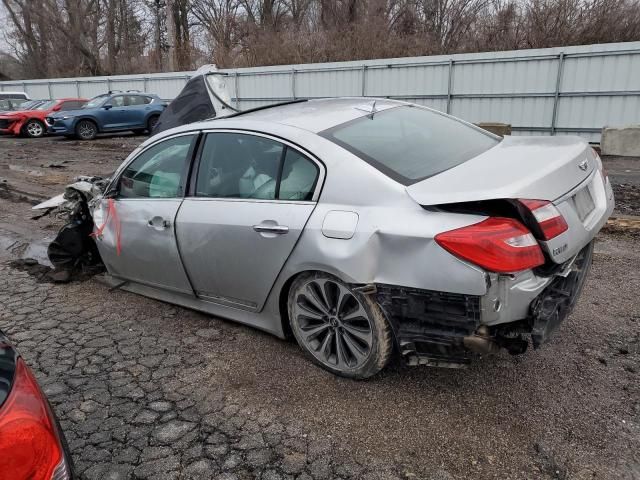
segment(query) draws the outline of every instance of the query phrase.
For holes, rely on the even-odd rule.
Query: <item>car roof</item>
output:
[[[228,121],[243,120],[276,123],[296,127],[315,133],[323,131],[351,120],[371,114],[372,108],[375,101],[375,111],[380,111],[407,104],[401,101],[379,98],[350,97],[346,98],[339,98],[317,99],[305,101],[298,101],[242,112],[231,116],[204,122],[203,128],[218,127],[228,119]]]

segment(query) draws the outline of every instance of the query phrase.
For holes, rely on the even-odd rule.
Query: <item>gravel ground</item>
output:
[[[393,478],[450,479],[479,478],[640,479],[640,311],[637,297],[640,290],[640,253],[635,239],[605,233],[598,237],[593,269],[577,308],[546,347],[517,358],[502,354],[481,360],[465,370],[410,368],[395,364],[369,382],[356,382],[337,378],[309,364],[295,344],[216,318],[105,287],[95,279],[63,285],[40,282],[38,276],[9,264],[17,256],[38,256],[38,241],[55,234],[56,222],[52,219],[30,220],[30,211],[12,186],[8,199],[0,200],[0,327],[16,344],[37,375],[60,418],[82,478],[251,478],[274,479]],[[87,157],[89,172],[80,164],[85,144],[68,146],[63,176],[113,169],[112,155],[124,156],[140,138],[108,139],[104,150],[97,141]],[[39,175],[17,175],[6,155],[9,140],[0,140],[0,174],[30,197],[58,193],[61,185],[38,182]],[[20,159],[34,170],[56,156],[64,157],[47,138]]]

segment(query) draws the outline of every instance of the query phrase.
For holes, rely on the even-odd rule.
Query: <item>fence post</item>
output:
[[[78,79],[77,81],[76,79],[75,83],[77,98],[79,98],[81,97],[80,92],[80,88]]]
[[[148,77],[145,76],[143,79],[143,91],[146,93],[148,90]]]
[[[366,96],[366,74],[368,67],[367,65],[362,65],[361,89],[361,96],[364,97]]]
[[[296,81],[295,83],[296,75],[296,70],[292,68],[291,73],[291,83],[292,99],[295,100],[296,100]]]
[[[449,58],[448,71],[448,79],[447,94],[446,113],[449,114],[451,113],[452,87],[453,77],[453,60]]]
[[[52,85],[50,81],[47,81],[47,87],[50,101],[51,100],[53,99],[52,89]]]
[[[235,105],[238,110],[239,110],[240,99],[239,92],[239,78],[238,73],[236,70],[234,73],[234,85]]]
[[[553,110],[550,130],[552,136],[555,135],[559,97],[562,79],[563,68],[564,64],[564,52],[560,52],[558,59],[558,65],[556,82],[554,96]]]

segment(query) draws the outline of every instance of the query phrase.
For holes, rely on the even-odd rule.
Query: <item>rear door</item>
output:
[[[165,140],[148,147],[130,162],[116,181],[117,195],[112,199],[103,199],[99,208],[95,210],[93,215],[97,236],[97,244],[102,258],[110,274],[125,279],[182,293],[193,294],[192,290],[180,259],[175,237],[175,221],[178,210],[182,202],[188,168],[197,135],[183,134]]]
[[[151,111],[151,107],[149,104],[151,101],[151,97],[147,97],[142,95],[127,95],[125,98],[125,109],[127,112],[127,126],[131,128],[142,128],[146,127],[146,122],[145,122],[147,114]]]
[[[249,310],[261,309],[278,274],[293,249],[315,206],[324,168],[317,162],[290,145],[266,136],[252,133],[226,131],[208,133],[204,140],[197,170],[193,175],[192,194],[184,200],[176,219],[176,233],[185,268],[197,295],[205,300]]]

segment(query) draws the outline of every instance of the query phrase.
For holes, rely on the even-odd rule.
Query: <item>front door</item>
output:
[[[182,264],[176,243],[175,230],[176,215],[183,200],[184,182],[195,138],[194,134],[187,134],[161,141],[142,151],[123,171],[117,181],[117,193],[113,199],[103,199],[100,206],[94,213],[96,240],[100,253],[109,273],[117,277],[178,292],[192,294],[192,289]]]
[[[261,309],[281,269],[291,253],[315,206],[314,196],[320,169],[317,164],[296,150],[270,138],[250,134],[226,132],[208,134],[203,147],[196,178],[194,196],[186,197],[177,216],[177,238],[183,257],[184,264],[196,294],[202,299],[250,310]]]

